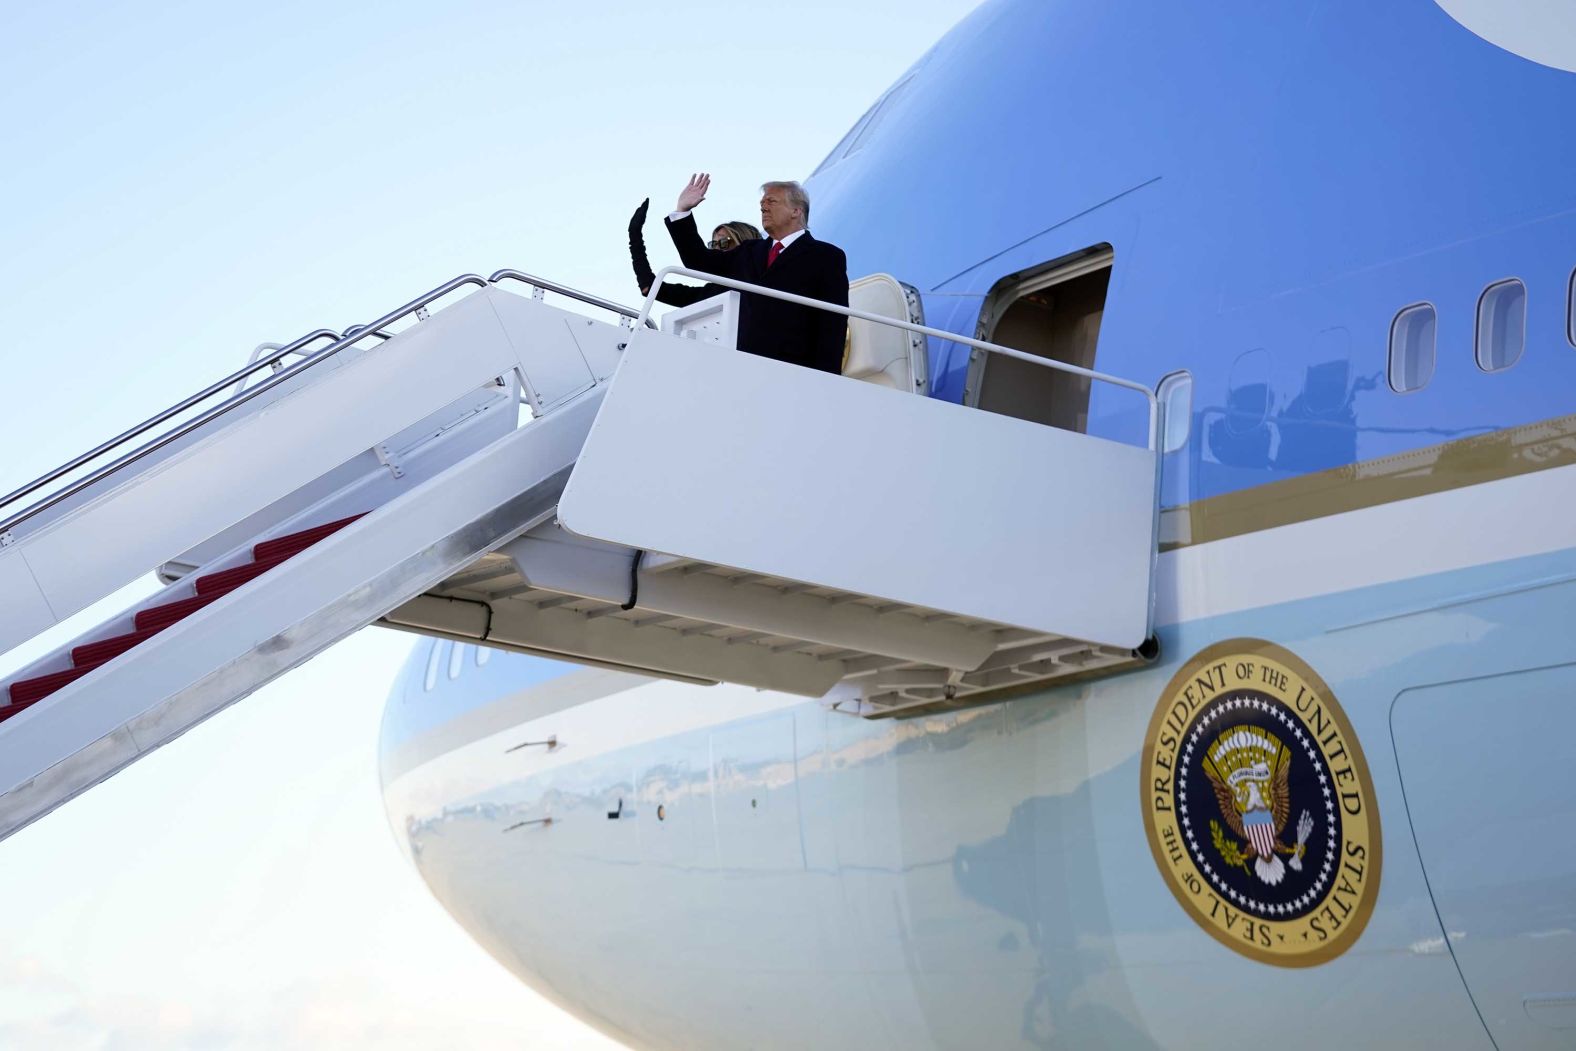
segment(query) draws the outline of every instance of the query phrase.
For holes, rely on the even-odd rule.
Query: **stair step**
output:
[[[294,552],[289,552],[268,559],[251,562],[226,570],[198,577],[195,586],[198,596],[204,596],[229,591],[259,576],[290,558]]]
[[[324,539],[362,517],[366,513],[362,513],[259,543],[253,547],[253,556],[255,560],[266,560],[298,552]]]
[[[228,593],[231,588],[213,591],[141,610],[136,613],[134,619],[135,628],[139,631],[166,627],[186,617]]]
[[[364,515],[358,514],[254,545],[252,562],[195,578],[195,596],[139,610],[134,614],[134,631],[72,648],[73,669],[13,682],[8,689],[11,704],[0,708],[0,722],[74,681],[94,668],[128,651],[144,641],[353,522]]]
[[[60,689],[86,674],[99,665],[95,664],[76,667],[68,670],[15,682],[10,685],[9,692],[12,707],[33,703]],[[15,713],[7,709],[0,709],[6,717]]]
[[[143,628],[134,631],[73,648],[71,654],[74,667],[81,667],[99,664],[118,656],[173,624],[173,621],[155,627]]]

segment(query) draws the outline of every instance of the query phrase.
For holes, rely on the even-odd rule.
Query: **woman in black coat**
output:
[[[647,257],[642,231],[649,204],[649,197],[635,210],[628,228],[631,260],[641,295],[647,295],[656,277]],[[664,282],[657,292],[657,301],[670,306],[686,306],[729,290],[722,286],[710,283],[700,286]],[[744,241],[759,239],[762,235],[757,228],[747,223],[736,221],[720,225],[714,229],[708,247],[718,250],[731,250]]]

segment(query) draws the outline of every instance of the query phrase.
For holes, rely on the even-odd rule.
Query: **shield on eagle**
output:
[[[1304,845],[1312,828],[1312,818],[1305,812],[1298,826],[1298,844],[1291,848],[1280,843],[1291,809],[1289,782],[1292,753],[1272,731],[1253,725],[1239,725],[1226,729],[1206,748],[1202,765],[1213,787],[1222,815],[1234,833],[1249,842],[1243,854],[1252,856],[1252,870],[1265,884],[1276,885],[1284,879],[1285,865],[1277,854],[1291,855],[1292,868],[1300,870]]]

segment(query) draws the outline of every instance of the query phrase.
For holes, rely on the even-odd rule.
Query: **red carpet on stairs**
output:
[[[197,577],[194,596],[141,609],[135,614],[132,632],[75,647],[71,652],[73,668],[14,682],[9,687],[9,704],[0,707],[0,722],[62,688],[97,667],[134,648],[139,644],[362,517],[358,514],[256,544],[252,549],[253,561],[236,567]]]

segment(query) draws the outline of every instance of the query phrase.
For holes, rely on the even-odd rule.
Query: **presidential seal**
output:
[[[1150,723],[1141,760],[1145,826],[1156,862],[1178,903],[1214,938],[1253,959],[1282,966],[1307,966],[1325,962],[1345,951],[1363,930],[1377,896],[1381,864],[1379,817],[1360,743],[1329,688],[1312,669],[1287,650],[1260,639],[1234,639],[1209,647],[1190,660],[1168,684]]]

